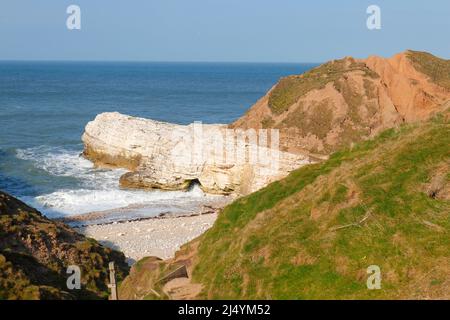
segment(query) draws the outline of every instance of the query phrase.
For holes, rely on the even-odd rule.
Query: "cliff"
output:
[[[350,144],[373,137],[381,131],[401,124],[424,120],[443,109],[439,106],[450,100],[450,60],[441,59],[428,53],[413,51],[407,51],[388,58],[374,56],[364,59],[345,58],[328,62],[301,75],[294,75],[283,78],[241,118],[229,127],[249,129],[276,128],[280,130],[280,145],[283,150],[295,153],[314,155],[322,157]]]
[[[44,217],[41,213],[9,195],[0,191],[0,299],[103,299],[108,297],[108,262],[115,261],[118,279],[123,279],[128,273],[128,267],[122,253],[103,247],[94,240],[82,236],[62,223],[52,221]],[[67,278],[71,275],[66,273],[68,265],[76,265],[80,267],[81,273],[81,290],[69,290],[66,285]]]

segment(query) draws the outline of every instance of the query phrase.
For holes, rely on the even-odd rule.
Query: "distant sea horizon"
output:
[[[0,63],[17,62],[17,63],[24,62],[38,63],[40,62],[57,63],[61,62],[74,63],[138,63],[158,64],[160,63],[171,64],[272,64],[283,65],[287,64],[294,65],[319,65],[325,62],[307,62],[285,61],[225,61],[192,60],[193,61],[185,60],[172,60],[174,61],[166,60],[168,61],[162,60],[103,60],[105,59],[99,60],[94,59],[84,60],[50,59],[0,59]]]
[[[184,124],[200,121],[207,123],[228,123],[237,119],[283,76],[302,73],[318,65],[310,63],[233,62],[178,62],[114,61],[4,60],[0,62],[0,189],[20,198],[52,217],[57,217],[145,204],[156,215],[175,206],[179,207],[195,198],[199,199],[205,196],[198,188],[189,192],[175,192],[124,190],[119,188],[118,179],[124,170],[105,170],[94,168],[91,162],[79,156],[83,148],[81,138],[85,125],[99,113],[115,111],[125,114],[162,121]]]

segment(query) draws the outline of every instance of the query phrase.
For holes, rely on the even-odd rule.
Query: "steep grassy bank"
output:
[[[121,289],[124,298],[169,298],[168,291],[158,280],[180,265],[186,265],[192,274],[190,283],[181,285],[173,291],[172,298],[183,297],[196,292],[198,298],[215,299],[356,299],[450,298],[450,158],[450,114],[448,111],[426,122],[385,131],[374,139],[333,154],[328,161],[304,167],[259,191],[236,201],[224,209],[213,227],[202,236],[184,246],[173,259],[168,261],[143,259],[125,280]],[[366,284],[368,276],[367,269],[371,265],[377,265],[381,268],[382,286],[381,290],[368,290]],[[200,295],[198,288],[199,283],[202,287]]]
[[[108,290],[107,285],[109,280],[108,263],[113,260],[116,265],[117,276],[119,281],[128,274],[128,267],[125,261],[125,256],[121,253],[102,246],[93,239],[86,238],[62,223],[49,220],[36,210],[11,196],[0,191],[0,299],[99,299],[108,297]],[[66,273],[68,265],[77,265],[81,271],[81,290],[69,290],[66,285],[67,278],[71,275]]]
[[[361,298],[450,298],[450,274],[450,169],[450,128],[447,113],[421,125],[410,125],[386,131],[373,140],[362,143],[354,148],[335,153],[326,162],[301,168],[284,179],[227,206],[212,228],[200,239],[193,275],[193,281],[203,284],[202,298],[299,299],[336,298],[340,299]],[[378,265],[382,273],[382,290],[368,290],[366,286],[367,266]]]

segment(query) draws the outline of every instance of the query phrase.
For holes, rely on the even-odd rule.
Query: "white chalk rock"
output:
[[[180,125],[129,116],[114,112],[100,114],[92,121],[87,124],[82,138],[84,145],[84,156],[94,162],[97,166],[126,168],[131,170],[120,178],[121,186],[129,188],[176,190],[186,190],[193,183],[199,183],[204,192],[220,194],[247,194],[263,187],[269,183],[285,176],[291,171],[310,162],[306,156],[282,152],[273,147],[263,143],[264,139],[258,138],[267,133],[245,132],[227,129],[226,125],[196,123],[188,125]]]

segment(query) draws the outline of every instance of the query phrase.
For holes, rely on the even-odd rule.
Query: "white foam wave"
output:
[[[195,200],[201,200],[206,196],[198,185],[186,192],[180,191],[156,191],[126,190],[120,189],[118,184],[119,178],[126,171],[121,169],[108,170],[95,168],[91,162],[80,156],[79,152],[45,146],[17,150],[17,158],[24,160],[32,161],[35,167],[46,171],[51,175],[77,178],[78,184],[72,189],[61,189],[51,193],[43,194],[33,198],[23,199],[49,216],[53,217],[86,213],[96,211],[101,211],[127,207],[134,205],[145,205],[150,206],[154,203],[166,202],[174,205]]]
[[[155,203],[165,202],[174,205],[194,200],[199,200],[204,197],[203,193],[199,187],[195,187],[191,190],[186,192],[180,191],[137,191],[116,189],[104,190],[91,190],[87,189],[67,190],[59,190],[55,192],[38,196],[32,199],[27,200],[38,209],[53,217],[64,215],[69,215],[80,214],[97,211],[102,211],[127,207],[133,205],[150,206]]]
[[[32,161],[36,167],[47,172],[52,175],[56,176],[71,177],[77,178],[86,188],[100,188],[107,189],[116,186],[120,177],[126,170],[120,169],[108,170],[95,168],[93,163],[81,156],[79,151],[69,150],[45,146],[23,149],[18,149],[16,152],[18,158],[24,160]]]

